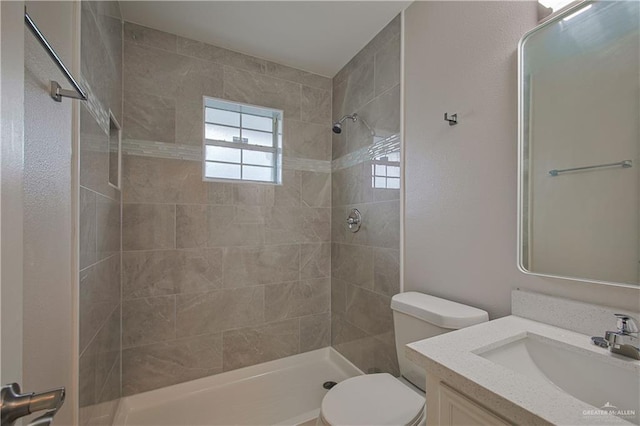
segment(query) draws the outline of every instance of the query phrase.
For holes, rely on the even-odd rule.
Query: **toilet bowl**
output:
[[[357,376],[339,383],[326,394],[322,402],[319,423],[323,425],[408,425],[417,426],[424,423],[425,396],[411,389],[395,377],[387,373],[378,373],[367,375]]]
[[[387,373],[381,373],[358,376],[342,381],[335,386],[324,396],[317,424],[331,426],[362,425],[370,426],[403,425],[423,425],[426,419],[424,390],[426,379],[425,372],[406,358],[404,354],[406,344],[438,335],[450,331],[488,321],[488,314],[483,310],[416,292],[407,292],[393,296],[391,304],[393,312],[396,346],[401,376],[397,378]]]

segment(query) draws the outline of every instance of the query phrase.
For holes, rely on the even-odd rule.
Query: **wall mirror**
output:
[[[519,221],[518,256],[520,269],[526,273],[629,286],[638,286],[640,270],[640,173],[640,66],[640,1],[595,1],[581,3],[551,19],[524,36],[519,45]]]

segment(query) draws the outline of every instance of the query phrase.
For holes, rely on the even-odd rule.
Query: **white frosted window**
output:
[[[274,161],[274,154],[270,152],[255,151],[247,150],[243,150],[243,163],[245,164],[265,166],[271,166]]]
[[[205,173],[207,177],[215,178],[230,179],[241,179],[241,166],[238,164],[231,164],[212,162],[206,162],[205,169]]]
[[[204,98],[204,179],[218,179],[241,180],[274,183],[281,183],[282,147],[282,111],[231,102],[210,98]]]
[[[273,119],[267,117],[263,117],[245,114],[244,113],[243,117],[243,128],[263,131],[271,133],[273,130]]]
[[[219,161],[233,163],[241,163],[241,150],[234,148],[221,147],[210,145],[206,146],[206,161]]]
[[[242,166],[243,177],[248,180],[261,181],[268,182],[273,181],[274,177],[273,176],[274,172],[273,168],[254,166]]]
[[[233,142],[239,140],[240,136],[239,128],[236,128],[213,124],[207,123],[205,129],[205,138],[210,140],[223,141]]]
[[[240,112],[235,112],[212,108],[206,108],[206,122],[234,127],[240,127]]]

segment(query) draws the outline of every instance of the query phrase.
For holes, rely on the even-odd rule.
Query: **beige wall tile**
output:
[[[168,97],[152,95],[139,91],[126,91],[124,95],[124,113],[123,138],[153,141],[169,143],[175,143],[175,109],[176,111],[175,99]]]
[[[331,173],[310,172],[304,171],[301,174],[301,183],[302,205],[310,207],[331,207]]]
[[[124,202],[135,203],[207,203],[207,185],[202,179],[202,163],[194,161],[154,158],[130,155],[123,155],[123,169],[122,178]]]
[[[226,50],[224,56],[224,64],[238,69],[245,70],[260,74],[264,74],[266,67],[266,61],[259,58],[254,57],[233,51],[229,50]]]
[[[336,74],[333,79],[334,85],[342,82],[349,76],[351,72],[362,64],[391,39],[401,32],[401,20],[400,15],[398,15],[393,19],[360,51],[351,59],[347,65]]]
[[[393,323],[392,312],[390,308],[390,298],[356,286],[348,285],[346,289],[347,293],[347,302],[345,319],[357,327],[371,335],[382,335],[393,331]]]
[[[207,227],[205,232],[208,233],[208,247],[217,247],[253,246],[263,244],[265,240],[265,226],[256,215],[259,211],[244,208],[229,206],[207,206]],[[203,232],[201,227],[199,232]]]
[[[113,313],[120,303],[120,256],[114,255],[80,272],[79,297],[79,352],[82,353]]]
[[[207,190],[207,203],[209,204],[220,205],[233,204],[233,184],[229,183],[215,182],[206,182]]]
[[[96,386],[95,381],[95,363],[96,359],[95,354],[85,353],[79,358],[78,374],[79,373],[78,393],[79,405],[81,412],[82,412],[83,407],[88,407],[94,404],[96,399],[95,394],[95,390]]]
[[[123,253],[123,278],[122,288],[124,300],[144,297],[188,293],[197,293],[206,292],[222,288],[223,271],[222,266],[222,249],[201,249],[195,250],[141,251]]]
[[[326,90],[331,90],[331,79],[326,77],[300,70],[277,63],[267,61],[266,66],[266,74],[275,77],[313,87]]]
[[[224,284],[225,288],[242,287],[254,285],[295,281],[299,279],[300,250],[298,245],[286,245],[251,247],[226,248],[224,254]]]
[[[343,315],[332,311],[331,326],[332,346],[343,355],[366,373],[368,365],[372,364],[366,359],[372,357],[367,351],[371,348],[368,347],[367,342],[370,338],[365,332],[346,321]]]
[[[121,379],[120,356],[118,355],[111,368],[107,376],[104,386],[97,397],[96,404],[103,404],[109,401],[115,401],[116,403],[109,408],[110,413],[106,419],[112,419],[117,409],[117,404],[121,394]]]
[[[377,203],[370,205],[367,214],[369,225],[369,229],[376,232],[369,232],[368,244],[379,247],[392,248],[398,248],[400,236],[400,207],[397,201]]]
[[[152,48],[125,41],[124,46],[124,93],[135,92],[167,98],[175,99],[182,79],[178,77],[187,73],[191,65],[189,58],[163,50]]]
[[[330,277],[331,273],[331,243],[307,243],[300,245],[300,278],[303,279],[315,278]]]
[[[267,208],[260,206],[234,206],[228,205],[224,206],[210,205],[178,205],[176,211],[177,247],[182,248],[228,246],[262,244],[264,237],[264,225],[267,219]]]
[[[400,105],[400,86],[396,85],[382,94],[366,105],[358,110],[358,114],[368,123],[370,127],[375,133],[376,137],[383,138],[399,134],[400,132],[400,111],[398,106]],[[373,137],[370,130],[365,125],[354,125],[349,129],[348,136],[348,145],[349,153],[373,143]]]
[[[400,255],[398,249],[389,249],[373,248],[373,255],[374,280],[373,291],[390,297],[400,292]]]
[[[213,62],[222,63],[224,62],[224,57],[226,49],[178,36],[177,39],[177,53]]]
[[[103,259],[120,251],[121,243],[121,203],[102,196],[97,194],[96,199],[96,233],[97,259]]]
[[[307,86],[302,86],[301,97],[301,120],[305,122],[317,123],[325,125],[329,123],[331,119],[331,91]]]
[[[227,289],[205,293],[178,295],[176,310],[178,336],[188,336],[221,331],[258,324],[264,322],[264,288],[260,286],[235,289]]]
[[[283,139],[283,157],[312,159],[328,161],[331,160],[331,132],[328,128],[329,122],[321,124],[308,123],[291,119],[285,117]]]
[[[228,331],[223,333],[223,370],[227,371],[293,355],[299,352],[300,339],[299,334],[299,319],[292,319],[268,324],[260,326]]]
[[[394,343],[389,344],[388,342],[384,342],[374,337],[371,341],[372,345],[373,363],[373,370],[381,372],[388,372],[396,377],[400,376],[397,351]]]
[[[144,298],[124,301],[122,308],[122,316],[123,326],[122,341],[123,347],[131,347],[164,341],[172,340],[176,338],[176,301],[175,296],[162,296],[156,297]]]
[[[172,34],[150,28],[128,22],[124,22],[124,36],[125,40],[131,42],[142,45],[174,52],[176,51],[176,42],[177,36]]]
[[[258,58],[232,51],[216,46],[193,40],[187,39],[182,37],[178,37],[178,52],[184,55],[209,61],[224,65],[228,65],[236,68],[261,74],[265,74],[266,61]]]
[[[296,207],[287,207],[277,206],[269,209],[269,213],[267,217],[265,231],[265,243],[270,245],[277,244],[290,244],[305,241],[303,224],[303,209]]]
[[[123,395],[126,396],[218,373],[222,371],[222,341],[221,334],[209,335],[186,338],[134,348],[130,348],[123,351],[122,366],[123,379],[122,384]]]
[[[275,186],[266,184],[257,184],[246,182],[236,183],[231,185],[232,199],[232,203],[235,205],[253,205],[270,206],[274,205],[275,195]]]
[[[330,279],[326,278],[277,284],[265,285],[265,321],[269,322],[329,312],[330,306],[330,292],[331,290]]]
[[[295,170],[282,170],[282,185],[276,185],[274,188],[274,205],[279,206],[284,206],[297,207],[301,205],[301,178],[302,172]]]
[[[333,112],[335,121],[344,115],[353,113],[360,109],[374,98],[374,66],[373,57],[369,57],[362,65],[355,69],[349,74],[344,90],[343,105],[336,105],[339,110]],[[349,126],[347,131],[353,130],[356,123],[347,123],[345,127]],[[337,111],[340,116],[335,115]]]
[[[224,97],[230,100],[268,107],[280,109],[284,110],[284,119],[300,119],[301,93],[301,86],[298,84],[253,73],[230,67],[224,67]]]
[[[397,35],[375,53],[375,66],[374,70],[375,78],[375,95],[378,96],[395,85],[400,83],[401,50],[400,35]]]
[[[174,76],[178,83],[177,86],[176,98],[197,101],[202,105],[202,96],[217,97],[223,96],[223,66],[206,61],[182,57],[182,60],[187,66],[181,74]],[[201,107],[197,119],[202,120],[202,111]]]
[[[331,310],[332,314],[346,314],[346,309],[347,295],[346,291],[348,283],[347,282],[334,277],[331,277]]]
[[[332,174],[332,188],[331,190],[333,207],[362,203],[371,202],[373,197],[371,178],[371,169],[369,164],[361,163],[351,167],[334,171]]]
[[[166,249],[175,248],[175,205],[139,204],[123,204],[123,217],[122,244],[124,250],[133,250]]]
[[[302,222],[301,226],[303,242],[329,242],[331,239],[331,209],[327,208],[301,208],[301,214]]]
[[[322,313],[322,314],[307,316],[300,318],[300,352],[305,352],[326,347],[330,345],[330,338],[331,328],[330,313]]]
[[[120,344],[120,310],[116,308],[81,355],[79,363],[80,383],[80,387],[84,393],[81,395],[80,406],[86,406],[96,403],[99,399],[113,369],[114,368],[119,368]]]
[[[79,202],[80,215],[79,222],[79,267],[82,269],[96,262],[97,256],[96,227],[97,229],[96,216],[96,194],[86,188],[80,187]]]
[[[372,248],[363,246],[349,245],[334,243],[332,246],[331,260],[332,266],[332,277],[346,281],[354,285],[369,289],[373,289],[373,253]]]
[[[204,137],[203,120],[203,100],[202,95],[186,95],[176,98],[176,115],[175,140],[177,144],[198,146],[202,146]]]
[[[176,205],[176,248],[196,248],[207,247],[209,243],[208,221],[207,217],[208,211],[208,206],[204,205]],[[228,207],[227,210],[234,212],[234,207]],[[227,223],[221,221],[220,225],[225,226]]]

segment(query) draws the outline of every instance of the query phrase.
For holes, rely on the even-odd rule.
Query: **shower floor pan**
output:
[[[250,425],[299,425],[314,420],[318,414],[322,399],[327,391],[322,385],[327,381],[338,382],[363,373],[332,348],[326,348],[277,360],[122,398],[114,422],[115,426]]]

